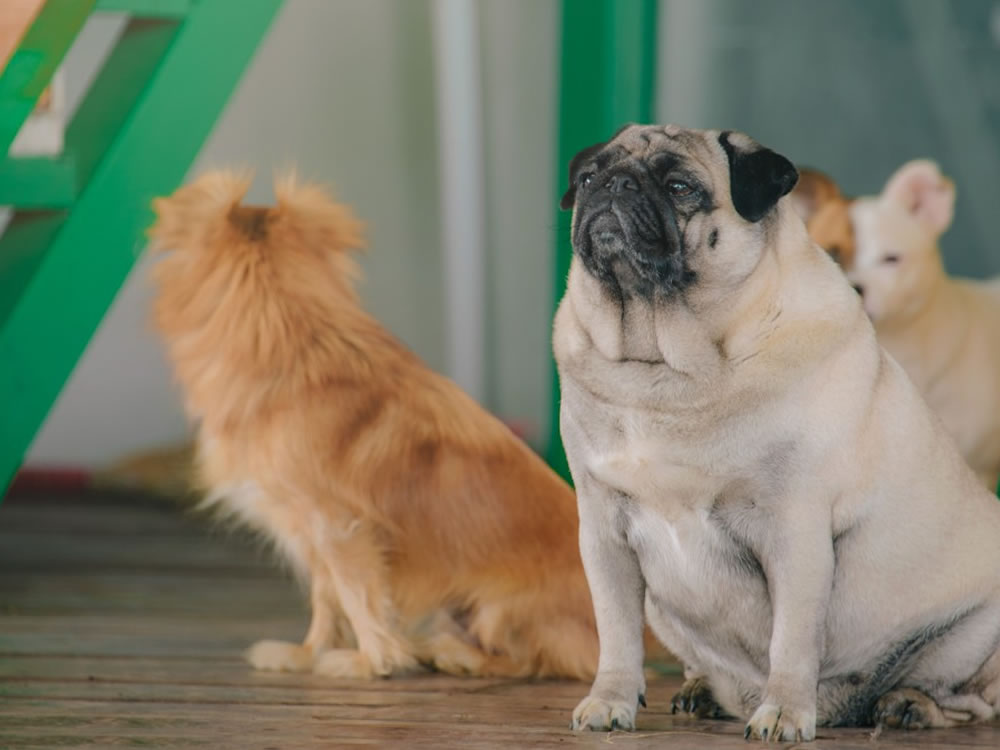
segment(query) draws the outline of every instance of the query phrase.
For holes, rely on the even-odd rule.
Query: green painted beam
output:
[[[572,157],[582,148],[607,139],[626,122],[651,122],[653,118],[657,30],[657,0],[563,0],[562,5],[557,191],[553,206],[558,207],[559,199],[568,187],[568,165]],[[572,255],[570,240],[570,214],[556,210],[555,267],[555,304],[562,298]],[[559,387],[557,374],[553,365],[550,432],[547,456],[550,465],[565,478],[570,478],[559,430]]]
[[[172,18],[177,19],[182,18],[190,12],[194,4],[194,0],[97,0],[96,11],[121,12],[144,18]]]
[[[37,15],[0,74],[0,155],[5,155],[20,128],[31,112],[72,42],[94,7],[95,0],[48,0]]]
[[[103,159],[146,89],[181,26],[179,22],[133,18],[128,22],[117,43],[92,83],[68,127],[64,136],[65,150],[75,157],[78,189],[86,185]],[[209,0],[209,4],[216,4],[221,0]]]
[[[0,163],[0,205],[10,205],[20,208],[50,208],[69,207],[89,180],[95,168],[99,164],[144,90],[179,28],[176,22],[135,18],[130,21],[90,87],[67,129],[64,137],[65,151],[64,156],[52,158],[27,158],[9,157]]]
[[[0,331],[4,328],[8,317],[44,257],[47,250],[65,220],[66,212],[25,211],[16,213],[0,237]],[[0,401],[0,416],[5,416],[9,405]],[[0,370],[6,365],[0,360]]]
[[[0,330],[0,490],[7,486],[29,445],[145,243],[143,234],[152,217],[150,203],[153,197],[171,192],[182,180],[281,4],[279,0],[242,0],[236,13],[226,0],[206,0],[193,6],[145,90],[115,139],[93,170],[93,174]]]
[[[77,192],[77,176],[76,161],[71,153],[58,157],[9,157],[0,161],[0,205],[15,206],[19,208],[68,208],[75,199]]]

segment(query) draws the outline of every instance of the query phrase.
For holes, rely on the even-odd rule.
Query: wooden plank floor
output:
[[[38,494],[9,497],[0,507],[0,748],[201,748],[249,750],[340,747],[447,748],[705,748],[744,747],[741,722],[696,721],[669,715],[669,699],[680,684],[676,675],[657,678],[648,685],[649,708],[640,712],[638,732],[574,734],[567,729],[570,712],[588,688],[580,683],[453,679],[437,675],[360,684],[298,675],[253,673],[241,660],[241,650],[260,637],[299,639],[308,620],[297,588],[244,538],[216,531],[169,505],[119,496],[48,496]],[[1000,748],[1000,724],[944,731],[884,733],[874,739],[870,730],[821,730],[815,748]]]

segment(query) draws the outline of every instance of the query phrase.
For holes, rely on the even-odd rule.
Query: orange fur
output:
[[[191,416],[199,421],[199,472],[212,504],[267,534],[309,585],[313,620],[303,645],[261,641],[247,654],[254,666],[356,677],[396,674],[424,665],[459,674],[592,678],[596,668],[598,647],[591,601],[578,549],[576,503],[572,491],[531,450],[450,381],[430,371],[360,307],[352,283],[358,272],[348,252],[362,246],[362,227],[347,207],[335,204],[320,188],[286,179],[276,183],[276,208],[241,206],[249,178],[213,172],[153,204],[158,217],[151,234],[161,258],[154,268],[156,325],[164,337]]]
[[[834,181],[826,175],[814,169],[799,167],[799,180],[792,192],[792,197],[798,212],[803,219],[812,240],[829,253],[838,264],[845,268],[851,267],[856,250],[856,242],[850,216],[850,208],[855,199],[844,196]]]

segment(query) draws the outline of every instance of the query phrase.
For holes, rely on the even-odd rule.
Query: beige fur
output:
[[[850,210],[858,248],[853,262],[846,267],[849,280],[863,294],[865,308],[872,320],[881,345],[896,358],[955,439],[963,456],[987,487],[995,490],[1000,479],[1000,278],[985,282],[948,277],[943,267],[937,240],[952,222],[955,188],[932,161],[918,160],[905,164],[890,178],[880,196],[857,199]]]
[[[260,641],[247,652],[254,667],[356,678],[394,675],[427,666],[454,674],[590,678],[596,669],[597,643],[592,606],[577,546],[577,518],[573,492],[531,450],[450,381],[430,371],[360,307],[351,281],[358,275],[350,252],[362,245],[361,226],[347,207],[334,203],[321,189],[291,179],[277,182],[274,208],[241,206],[249,179],[213,172],[154,204],[158,217],[151,234],[161,258],[154,271],[156,324],[165,339],[191,417],[198,421],[199,474],[212,506],[266,535],[309,587],[313,621],[302,644]]]
[[[674,702],[675,710],[694,711],[691,695],[717,703],[720,711],[747,719],[747,737],[813,740],[817,724],[938,726],[993,717],[1000,707],[1000,503],[980,485],[903,371],[879,346],[859,300],[833,262],[812,243],[788,199],[779,200],[792,166],[743,135],[635,125],[577,157],[571,168],[574,259],[553,332],[562,389],[561,428],[579,498],[581,548],[601,633],[599,669],[590,693],[573,711],[574,728],[632,728],[643,691],[641,627],[645,616],[663,642],[685,662],[689,681]]]

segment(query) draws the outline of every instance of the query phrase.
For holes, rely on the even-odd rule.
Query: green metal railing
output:
[[[0,153],[4,154],[91,11],[118,11],[130,14],[125,30],[66,130],[64,155],[54,158],[5,158],[0,163],[0,204],[15,205],[15,216],[0,239],[0,497],[12,478],[28,447],[144,245],[143,234],[151,219],[150,199],[173,190],[180,183],[279,8],[280,0],[47,0],[0,75]]]

